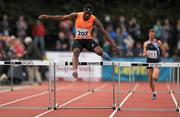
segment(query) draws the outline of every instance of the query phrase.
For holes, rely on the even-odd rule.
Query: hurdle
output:
[[[101,66],[105,65],[108,66],[112,66],[113,73],[112,74],[112,92],[111,90],[112,94],[112,105],[108,106],[97,107],[99,106],[93,107],[84,106],[76,107],[64,107],[66,106],[62,107],[63,106],[59,107],[58,103],[55,102],[57,101],[55,96],[54,101],[55,101],[54,103],[55,107],[54,105],[54,110],[61,109],[114,109],[115,111],[117,104],[116,106],[116,102],[115,93],[116,93],[115,89],[115,85],[114,74],[115,74],[114,70],[115,66],[114,62],[107,62],[109,61],[105,62],[101,61],[102,62],[79,62],[78,65],[81,66]],[[91,83],[92,85],[90,78],[89,80],[89,85],[88,83],[89,88],[88,92],[91,93],[98,92],[98,90],[91,88]],[[72,66],[72,62],[65,62],[65,66]],[[55,63],[54,68],[56,68],[56,66],[59,66],[59,63]],[[54,84],[56,84],[55,82]]]
[[[117,74],[119,75],[118,78],[118,111],[124,111],[122,110],[127,111],[174,111],[179,112],[180,108],[179,105],[179,101],[175,96],[175,94],[179,94],[179,78],[180,80],[179,76],[180,70],[179,72],[180,64],[180,63],[175,62],[167,63],[169,62],[164,63],[166,62],[154,63],[149,63],[133,62],[117,62],[120,69],[120,67],[141,67],[143,67],[141,66],[148,67],[170,67],[177,68],[177,82],[176,80],[177,89],[176,91],[172,90],[169,86],[169,92],[172,97],[173,101],[174,101],[175,107],[174,109],[167,109],[163,108],[159,109],[145,108],[122,108],[122,104],[123,105],[120,101],[120,89],[119,91],[120,81],[121,79],[120,72]],[[174,81],[174,75],[173,76],[173,80],[171,80],[172,76],[171,74],[172,74],[172,70],[169,72],[171,73],[169,79],[170,79],[171,83],[173,81],[174,83],[175,79]],[[132,90],[130,94],[131,95],[135,92]],[[173,68],[173,72],[174,74],[174,69]]]
[[[56,66],[71,66],[72,64],[72,62],[56,62],[48,61],[28,60],[11,60],[9,61],[0,61],[0,65],[19,66],[48,66],[52,67],[53,66],[52,70],[53,68],[54,90],[54,103],[52,106],[51,99],[52,95],[51,97],[52,88],[51,83],[52,85],[51,79],[49,79],[49,90],[48,88],[49,96],[48,103],[49,103],[47,107],[14,107],[0,106],[0,109],[12,108],[21,109],[47,109],[49,110],[53,108],[54,110],[59,109],[114,109],[118,108],[119,111],[126,110],[145,110],[149,111],[153,110],[158,111],[179,111],[179,102],[175,96],[173,95],[175,94],[179,94],[179,80],[180,82],[179,74],[180,72],[179,71],[180,63],[174,62],[168,63],[159,62],[161,63],[152,63],[132,62],[125,62],[111,61],[91,62],[79,62],[79,65],[95,65],[104,66],[104,65],[108,66],[112,66],[113,71],[112,76],[112,97],[113,101],[112,106],[104,107],[58,107],[58,104],[56,98],[56,74]],[[132,108],[128,109],[122,108],[122,104],[120,104],[120,98],[121,92],[120,88],[121,80],[121,75],[119,70],[118,77],[118,92],[117,90],[118,96],[117,104],[116,101],[115,94],[116,92],[115,87],[114,72],[114,68],[115,66],[122,67],[138,67],[142,66],[147,67],[172,67],[177,68],[177,82],[176,80],[177,87],[177,92],[170,89],[170,93],[174,101],[176,109],[148,109],[138,108],[136,109]],[[135,81],[134,80],[133,76],[128,76],[131,77],[129,81],[131,82]],[[135,92],[132,90],[131,89],[130,94],[132,94]],[[13,88],[13,83],[10,84],[12,84],[10,89],[12,90]],[[172,70],[172,73],[174,73],[174,70]],[[92,93],[92,91],[90,91],[88,92]],[[174,79],[174,75],[173,74],[173,79]],[[175,80],[173,80],[171,81],[175,81]],[[96,92],[96,90],[93,91]]]
[[[14,90],[13,75],[14,77],[13,72],[13,67],[18,66],[49,66],[50,69],[54,64],[54,62],[49,61],[33,60],[11,60],[9,61],[0,61],[0,65],[11,66],[10,70],[11,72],[10,92],[11,91],[13,92],[15,89]],[[52,81],[49,77],[48,82],[48,106],[46,107],[38,107],[22,106],[24,107],[20,106],[7,106],[5,105],[9,105],[9,104],[17,102],[19,100],[16,100],[12,102],[10,102],[3,104],[0,105],[0,109],[45,109],[49,110],[53,108],[54,104],[53,106],[51,102],[52,96],[51,97],[52,85]],[[25,99],[27,98],[28,100],[28,97],[23,98]],[[54,70],[53,70],[54,72],[56,71]],[[54,77],[55,79],[55,74]]]

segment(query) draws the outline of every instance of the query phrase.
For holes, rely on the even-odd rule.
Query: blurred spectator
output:
[[[105,41],[103,47],[103,51],[104,51],[110,55],[111,57],[112,54],[111,47],[107,41]]]
[[[128,26],[126,20],[127,19],[123,16],[119,16],[119,27],[122,28],[127,28],[125,29],[129,28],[126,26]]]
[[[39,49],[33,42],[31,37],[26,37],[24,41],[24,42],[26,46],[26,48],[25,59],[40,60],[42,59],[42,56]],[[31,85],[34,81],[35,78],[36,80],[40,85],[42,81],[41,76],[39,71],[39,67],[37,66],[27,66],[27,68],[29,83],[31,83]]]
[[[121,52],[121,56],[125,56],[127,49],[127,47],[125,43],[125,39],[128,37],[128,33],[124,27],[120,28],[119,27],[116,29],[116,33],[117,33],[115,40],[116,38],[117,44]]]
[[[133,39],[129,34],[125,39],[124,41],[127,47],[126,56],[128,56],[132,57],[133,55],[133,50],[135,49],[133,49],[135,41]]]
[[[70,46],[69,41],[65,36],[66,35],[62,32],[59,32],[58,36],[58,40],[56,42],[56,49],[54,50],[59,51],[66,51],[70,50]]]
[[[111,19],[110,15],[106,14],[105,15],[104,17],[105,25],[107,25],[111,23]]]
[[[177,36],[177,52],[176,52],[180,57],[180,18],[177,23],[176,30],[177,34],[176,38]]]
[[[113,40],[115,40],[116,36],[116,32],[115,32],[112,24],[110,24],[106,27],[106,31],[110,34],[109,35]]]
[[[142,57],[143,55],[143,50],[142,46],[140,42],[136,42],[134,49],[134,51],[133,52],[135,57]]]
[[[17,39],[13,36],[9,37],[10,36],[1,36],[0,39],[4,41],[7,44],[5,45],[4,45],[3,49],[4,49],[6,53],[4,57],[4,59],[22,59],[22,58],[24,55],[24,46],[21,42],[21,41]],[[1,74],[2,74],[0,78],[0,79],[4,78],[10,78],[13,72],[13,80],[14,84],[20,84],[23,80],[24,78],[23,71],[24,73],[23,68],[22,66],[11,66],[11,68],[8,66],[2,66],[1,70]],[[13,69],[13,70],[10,69],[14,68]],[[5,80],[9,81],[7,79]]]
[[[24,55],[25,51],[23,43],[19,40],[14,37],[13,39],[12,37],[12,43],[11,50],[12,50],[14,54],[14,58],[17,59],[22,59]]]
[[[59,24],[60,31],[61,31],[66,35],[64,36],[68,39],[70,39],[73,32],[72,33],[73,22],[70,20],[64,20],[66,21],[61,21]]]
[[[1,25],[0,28],[1,28],[1,32],[3,35],[8,36],[10,35],[10,29],[9,24],[8,17],[5,13],[3,16],[3,18],[0,25]]]
[[[170,41],[171,35],[171,29],[172,31],[171,26],[169,22],[169,19],[166,18],[164,21],[164,23],[162,27],[161,36],[161,38],[162,42],[166,42]]]
[[[45,46],[45,40],[44,42],[45,39],[44,38],[46,31],[44,26],[38,19],[36,23],[33,27],[32,30],[32,34],[34,38],[34,43],[39,46],[41,46],[39,48],[43,56],[45,55],[45,48],[44,50]]]
[[[164,41],[163,46],[165,50],[165,57],[169,57],[169,46],[167,42],[165,42]]]
[[[6,56],[5,50],[3,49],[5,49],[4,45],[4,41],[0,41],[0,60],[4,60]]]
[[[155,36],[159,41],[161,38],[161,34],[162,28],[161,21],[159,19],[155,22],[157,23],[153,26],[153,28],[155,32]]]
[[[25,20],[24,21],[24,16],[20,15],[22,16],[19,16],[19,18],[16,23],[17,35],[17,37],[21,40],[23,40],[24,39],[26,35],[26,31],[28,27],[28,26]]]
[[[9,67],[5,65],[1,66],[0,67],[0,84],[9,84],[9,83],[8,79],[7,74]],[[4,49],[5,49],[4,45],[4,41],[0,41],[0,60],[2,60],[6,59],[6,54]]]
[[[132,18],[129,22],[128,30],[130,34],[135,41],[135,42],[140,41],[141,41],[141,29],[140,24],[137,23],[136,18]]]

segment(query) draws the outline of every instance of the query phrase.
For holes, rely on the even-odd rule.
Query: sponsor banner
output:
[[[92,65],[80,65],[78,66],[78,70],[79,78],[80,78],[85,81],[89,81],[87,80],[91,79],[91,81],[100,81],[101,77],[102,67],[97,65],[98,66]],[[63,62],[68,61],[68,62],[72,61],[73,52],[46,52],[47,58],[48,60],[57,62]],[[72,72],[73,72],[72,66],[57,66],[56,69],[56,77],[59,78],[65,78],[63,79],[68,80],[73,81],[74,80],[72,76]],[[79,61],[82,62],[97,62],[102,61],[102,58],[96,54],[94,53],[87,52],[83,52],[80,54]],[[50,74],[52,77],[53,73],[53,69],[50,69]]]
[[[115,70],[115,76],[114,76],[116,81],[118,81],[118,73],[120,70],[120,75],[121,81],[125,81],[128,82],[130,78],[130,74],[132,74],[131,78],[135,80],[136,81],[148,81],[147,74],[147,72],[146,67],[124,67],[118,68],[120,67],[115,67],[114,72]],[[102,79],[106,81],[112,81],[112,74],[113,72],[112,67],[108,66],[103,66],[102,71]],[[168,80],[170,76],[170,68],[160,68],[160,73],[158,81],[168,81]],[[117,59],[113,59],[113,61],[130,62],[146,62],[146,59],[144,58],[119,58]],[[174,59],[170,58],[165,61],[169,62],[173,62],[173,60]]]

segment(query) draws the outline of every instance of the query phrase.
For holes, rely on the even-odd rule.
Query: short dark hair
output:
[[[83,10],[83,11],[87,12],[91,12],[92,14],[93,10],[93,5],[91,4],[85,4]]]
[[[150,29],[149,32],[150,34],[151,32],[155,33],[155,30],[154,29]]]

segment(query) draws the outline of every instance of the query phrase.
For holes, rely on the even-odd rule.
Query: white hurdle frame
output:
[[[13,80],[14,82],[13,78],[14,74],[13,76],[13,66],[49,66],[49,67],[55,64],[54,63],[54,62],[47,61],[33,60],[11,60],[9,61],[0,61],[0,65],[3,65],[12,66],[10,67],[11,71],[10,69],[11,73],[11,77],[10,90],[13,91],[14,91],[14,87],[13,87],[14,85]],[[23,106],[25,107],[16,106],[10,107],[12,106],[0,106],[0,109],[45,109],[49,110],[52,109],[51,98],[52,97],[51,94],[52,88],[51,84],[52,84],[51,80],[49,77],[48,90],[48,106],[46,107],[33,107]],[[55,75],[54,73],[54,77],[55,79]],[[56,71],[54,70],[53,70],[54,72]]]
[[[176,62],[170,62],[172,63],[166,62],[168,63],[163,62],[157,63],[149,63],[133,62],[119,62],[118,66],[120,67],[118,68],[123,67],[141,67],[139,66],[152,67],[177,67],[177,83],[176,81],[177,87],[176,86],[177,90],[176,91],[170,90],[171,91],[166,93],[170,93],[175,103],[175,107],[177,108],[171,109],[167,109],[163,108],[159,109],[145,108],[121,108],[120,101],[120,90],[118,90],[118,111],[122,110],[133,111],[174,111],[179,112],[180,110],[179,104],[179,100],[176,98],[174,94],[176,93],[178,94],[180,90],[178,89],[180,89],[179,86],[180,78],[179,73],[180,75],[179,67],[180,69],[180,63]],[[120,84],[120,72],[119,70],[118,80],[118,84]],[[174,69],[173,68],[173,74],[174,73]],[[172,73],[171,71],[170,69],[170,73],[171,73]],[[170,75],[171,77],[172,75],[170,74]],[[169,78],[171,79],[173,77]],[[132,93],[134,93],[133,90]],[[174,78],[173,79],[174,82]],[[174,74],[173,76],[174,77]]]
[[[115,93],[114,74],[114,66],[117,65],[120,67],[135,67],[139,66],[152,67],[177,67],[177,81],[178,91],[179,91],[179,80],[180,82],[179,73],[180,63],[176,62],[169,62],[151,63],[133,62],[127,62],[109,61],[103,61],[99,62],[79,62],[79,65],[97,65],[104,66],[102,65],[111,66],[113,67],[112,79],[113,83],[113,105],[110,107],[95,107],[91,109],[99,109],[106,108],[104,109],[110,108],[114,109],[116,108]],[[30,60],[12,60],[8,61],[0,61],[0,65],[8,65],[13,66],[11,65],[27,66],[25,65],[34,66],[53,66],[54,76],[54,108],[55,110],[59,107],[57,107],[56,98],[56,74],[55,70],[57,65],[60,66],[71,66],[72,64],[72,62],[58,62],[48,61]],[[49,83],[49,97],[51,97],[51,93],[52,89]],[[44,108],[49,110],[53,108],[52,107],[49,103],[49,106],[46,108]],[[177,104],[175,111],[179,111],[179,104]],[[117,106],[119,110],[121,110],[123,109],[119,107],[119,102]],[[120,90],[118,90],[118,97],[121,97],[120,96]],[[3,105],[0,109],[3,108],[12,108],[10,107],[4,107]],[[20,108],[27,109],[25,108],[29,109],[31,108],[18,107]],[[31,109],[41,109],[39,108],[34,108],[34,107]],[[176,102],[179,103],[178,101],[180,101],[176,99]],[[133,110],[138,110],[138,109],[130,109]],[[162,109],[165,110],[165,111],[170,109]],[[120,79],[120,74],[119,75],[119,79]],[[145,109],[148,110],[152,110],[150,109]],[[118,79],[119,83],[120,84],[120,80],[119,81]],[[48,99],[51,100],[51,98]],[[180,92],[179,92],[176,93],[180,93]],[[160,111],[162,110],[161,108]],[[119,99],[121,98],[117,98]],[[17,106],[16,108],[18,108]],[[88,109],[90,109],[89,107]],[[156,110],[158,110],[157,108]]]
[[[114,76],[115,72],[114,71],[115,66],[114,62],[106,64],[109,66],[112,66],[113,71],[112,76],[112,97],[113,101],[112,105],[108,106],[96,107],[87,107],[83,106],[79,107],[59,107],[58,103],[53,103],[55,104],[54,109],[54,110],[59,109],[113,109],[115,110],[117,105],[116,105],[115,90],[115,83]],[[85,65],[89,67],[92,65],[92,66],[95,65],[103,66],[104,61],[103,63],[103,61],[99,62],[79,62],[79,65],[85,66]],[[96,90],[91,88],[91,84],[92,84],[90,80],[89,82],[89,86],[88,84],[89,90],[87,91],[92,93],[97,92]],[[66,66],[72,66],[72,62],[65,62],[65,67]],[[59,66],[60,63],[57,63],[54,65]],[[62,63],[60,64],[62,65],[64,62]],[[54,98],[55,100],[56,102],[56,98]],[[56,84],[55,82],[54,84]]]

